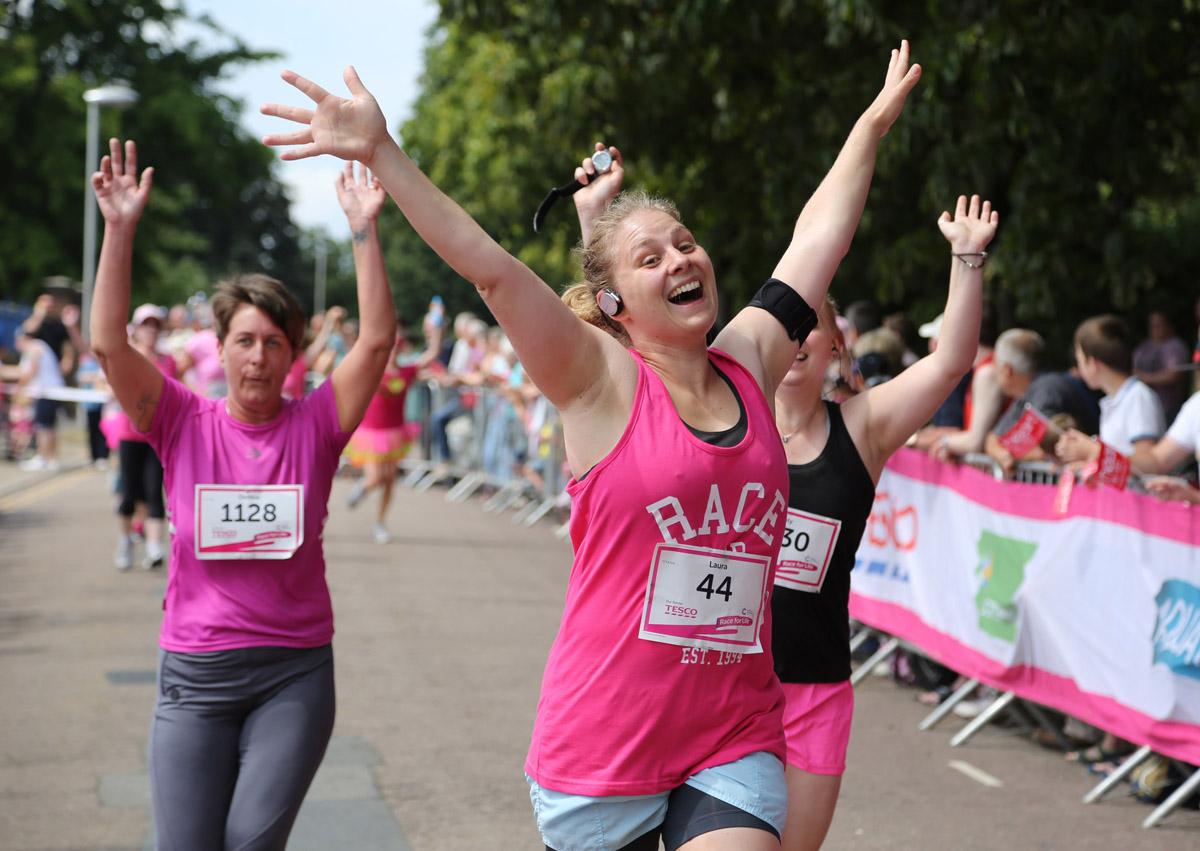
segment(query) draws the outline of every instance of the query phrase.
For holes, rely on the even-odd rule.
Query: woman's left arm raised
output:
[[[790,287],[815,311],[819,309],[838,266],[847,253],[862,214],[873,175],[879,142],[899,117],[908,96],[920,78],[921,66],[909,63],[909,43],[905,40],[892,52],[883,88],[855,124],[831,169],[806,204],[796,222],[792,239],[772,276]],[[748,307],[739,312],[717,338],[715,345],[731,354],[758,376],[769,399],[796,357],[797,346],[804,340],[794,341],[776,318],[760,308]]]
[[[395,342],[396,324],[392,296],[386,274],[377,225],[379,215],[388,195],[379,183],[360,163],[356,178],[354,163],[348,162],[335,183],[339,201],[347,217],[351,232],[357,283],[357,296],[360,320],[359,334],[353,346],[331,375],[341,431],[351,431],[358,426],[378,386]]]

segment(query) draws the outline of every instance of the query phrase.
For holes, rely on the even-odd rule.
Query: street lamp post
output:
[[[326,292],[327,246],[324,233],[319,233],[314,244],[314,315],[323,314],[325,310]]]
[[[99,133],[99,111],[101,106],[124,108],[136,103],[138,96],[136,92],[124,85],[114,84],[86,90],[83,96],[87,109],[87,128],[84,195],[85,200],[83,268],[81,320],[81,331],[86,337],[90,335],[90,312],[96,265],[96,220],[97,206],[91,187],[91,177],[98,165]]]

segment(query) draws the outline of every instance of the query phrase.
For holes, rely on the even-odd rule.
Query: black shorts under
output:
[[[669,797],[666,818],[659,826],[624,846],[620,851],[658,851],[660,839],[666,851],[674,851],[698,836],[720,829],[742,827],[767,831],[778,839],[780,835],[770,823],[728,803],[685,784],[672,791]],[[555,851],[547,846],[547,851]]]

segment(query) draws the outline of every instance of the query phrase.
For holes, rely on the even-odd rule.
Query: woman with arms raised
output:
[[[832,820],[844,769],[853,708],[848,630],[850,573],[874,501],[875,486],[889,457],[927,420],[971,367],[978,346],[985,251],[996,231],[998,219],[989,202],[960,196],[954,215],[943,213],[937,224],[952,248],[949,289],[937,350],[886,382],[838,404],[821,399],[822,382],[831,363],[838,362],[845,347],[831,301],[821,307],[817,328],[808,336],[776,394],[776,422],[785,445],[790,483],[788,518],[778,560],[772,604],[774,663],[785,693],[784,723],[787,739],[788,819],[782,845],[789,851],[820,848]]]
[[[384,192],[349,173],[339,177],[339,195],[353,231],[362,330],[357,343],[327,383],[301,401],[284,401],[282,385],[301,346],[305,315],[283,284],[264,275],[243,275],[221,284],[211,302],[230,395],[209,401],[164,375],[127,341],[131,259],[135,230],[151,191],[152,168],[138,180],[135,143],[113,141],[92,182],[105,225],[91,321],[92,345],[122,407],[162,460],[168,509],[174,528],[161,634],[157,701],[151,735],[149,763],[158,849],[282,849],[332,732],[335,706],[332,649],[333,621],[321,538],[331,484],[343,446],[363,415],[385,366],[394,338],[394,312],[374,226]]]
[[[352,97],[346,100],[289,71],[283,77],[315,102],[315,109],[268,105],[262,111],[305,125],[299,131],[266,137],[266,144],[298,146],[283,153],[285,160],[325,154],[367,162],[418,233],[459,274],[474,284],[506,332],[531,379],[561,411],[572,481],[574,562],[562,624],[548,661],[526,769],[540,831],[549,848],[654,848],[661,835],[667,847],[776,848],[785,816],[781,695],[770,655],[769,590],[786,508],[786,465],[769,402],[816,318],[809,304],[819,304],[861,218],[880,139],[895,121],[919,75],[904,43],[892,56],[883,90],[856,124],[838,159],[797,220],[791,243],[756,298],[725,327],[710,350],[705,339],[717,316],[717,289],[711,261],[668,202],[635,195],[618,199],[595,224],[582,256],[586,281],[567,293],[570,309],[537,276],[492,240],[461,208],[429,182],[388,134],[381,111],[351,68],[344,75]]]
[[[944,212],[937,224],[952,247],[949,291],[938,349],[891,380],[837,404],[822,399],[823,384],[831,366],[843,363],[847,346],[837,326],[835,303],[828,296],[818,311],[818,324],[801,346],[775,397],[775,416],[788,461],[790,491],[788,517],[777,564],[772,602],[772,650],[785,695],[784,723],[787,742],[788,818],[781,844],[789,851],[820,848],[831,822],[840,789],[853,712],[848,636],[850,573],[874,500],[875,488],[887,460],[932,413],[971,366],[978,344],[985,251],[996,231],[998,219],[989,202],[960,197],[954,215]],[[619,189],[625,169],[619,150],[610,148],[616,166],[607,174],[597,174],[589,159],[576,169],[575,177],[585,188],[573,195],[585,241]]]

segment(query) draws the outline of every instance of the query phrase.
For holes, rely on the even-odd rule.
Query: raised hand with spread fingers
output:
[[[335,183],[338,200],[347,217],[353,234],[365,226],[376,221],[387,198],[387,194],[377,179],[370,175],[366,166],[359,166],[356,178],[354,163],[348,162]]]
[[[463,209],[428,180],[388,134],[382,112],[351,66],[343,74],[351,97],[339,97],[292,71],[284,72],[283,79],[313,101],[314,108],[267,104],[261,112],[302,124],[296,132],[267,135],[263,143],[284,148],[282,159],[291,160],[326,154],[359,161],[368,166],[420,236],[452,269],[475,286],[496,318],[505,329],[527,372],[552,402],[561,408],[568,425],[576,415],[574,403],[589,396],[588,432],[608,438],[591,403],[597,393],[631,398],[637,375],[623,347],[599,329],[584,325],[540,278],[495,242]],[[629,411],[614,412],[610,430],[619,435]],[[570,444],[569,454],[589,439],[580,437]],[[602,455],[608,448],[584,451],[589,457]],[[617,374],[620,390],[614,390],[609,380]]]
[[[114,137],[109,143],[110,153],[102,158],[99,170],[92,175],[91,182],[98,206],[108,228],[126,226],[135,226],[140,219],[149,198],[153,181],[153,167],[144,168],[139,181],[136,143],[132,139],[125,142],[123,156],[121,143]]]
[[[312,109],[275,104],[264,105],[261,110],[265,114],[283,118],[304,125],[303,129],[291,133],[275,134],[265,137],[264,143],[273,146],[293,146],[282,152],[281,159],[296,160],[327,154],[346,160],[370,164],[378,148],[391,141],[383,114],[373,96],[366,90],[353,67],[348,65],[343,76],[352,97],[345,98],[334,95],[315,83],[291,71],[283,71],[282,78],[308,97],[316,107]]]
[[[335,182],[337,196],[350,225],[357,283],[357,296],[360,320],[359,333],[353,346],[331,374],[337,402],[339,419],[344,430],[353,430],[361,421],[384,371],[395,341],[395,310],[387,277],[377,223],[387,195],[378,181],[361,163],[356,170],[354,162],[347,162]],[[337,324],[330,318],[326,325]]]
[[[877,479],[888,459],[917,429],[924,425],[973,364],[978,348],[983,295],[983,270],[986,249],[995,235],[1000,217],[989,201],[973,196],[959,196],[953,215],[947,211],[942,213],[936,224],[951,247],[949,290],[936,350],[893,378],[843,403],[842,408],[847,427],[854,437],[869,471]]]
[[[122,145],[117,138],[109,140],[109,153],[101,159],[99,170],[92,175],[91,182],[98,206],[106,223],[97,269],[90,319],[91,345],[121,406],[138,429],[147,430],[152,421],[163,383],[162,373],[129,344],[127,328],[130,306],[132,256],[135,233],[150,196],[154,171],[152,166],[143,170],[139,180],[137,147],[132,139]]]

